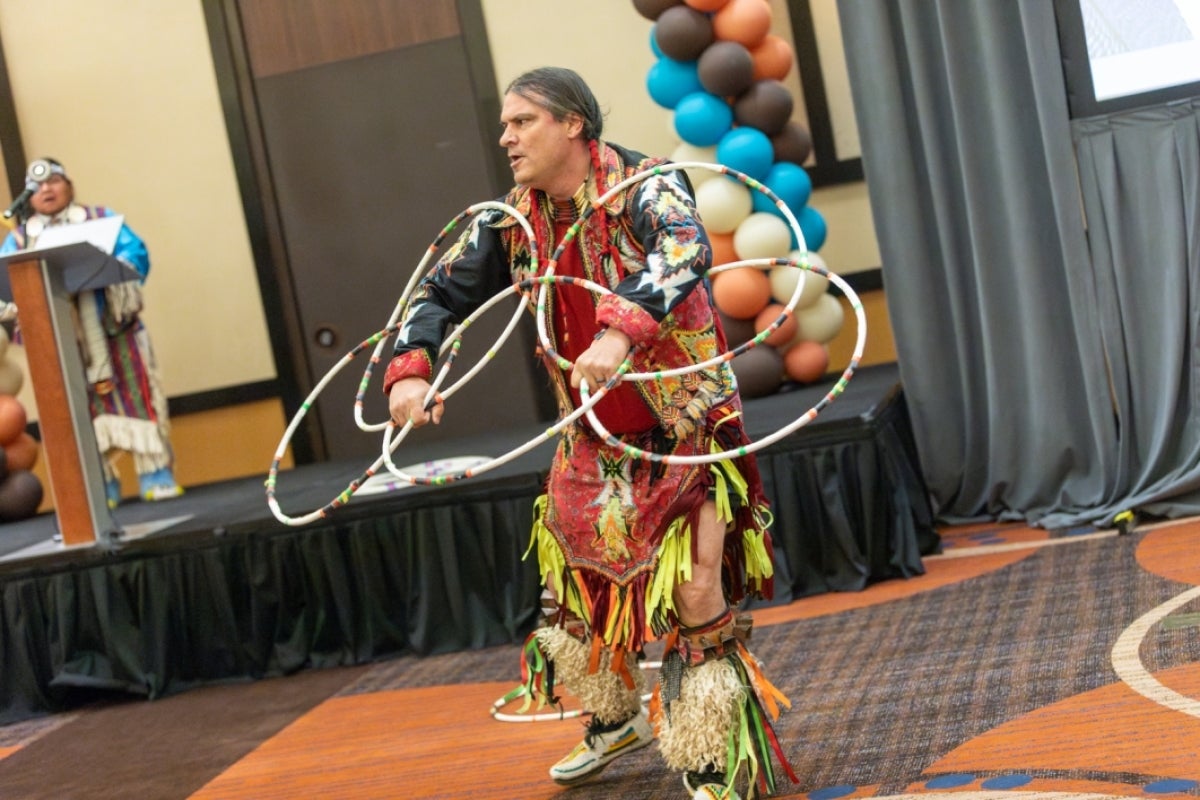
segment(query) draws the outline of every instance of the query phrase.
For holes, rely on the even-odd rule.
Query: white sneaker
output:
[[[566,756],[550,768],[549,772],[552,779],[560,785],[573,785],[594,776],[617,757],[650,744],[655,738],[644,707],[633,717],[609,731],[602,730],[603,726],[594,719],[588,724],[588,732],[580,743]]]
[[[712,772],[705,773],[685,772],[683,776],[683,782],[691,800],[740,800],[739,795],[731,788],[726,788],[724,775]]]

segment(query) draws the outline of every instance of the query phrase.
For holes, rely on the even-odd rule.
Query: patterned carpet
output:
[[[827,594],[757,611],[753,648],[793,705],[777,725],[800,784],[782,786],[775,796],[815,800],[866,797],[1043,798],[1200,796],[1200,522],[1192,520],[1124,534],[1086,530],[1054,534],[1010,524],[944,530],[945,554],[927,559],[924,577],[880,583],[854,594]],[[285,679],[199,689],[162,700],[101,705],[0,730],[0,798],[522,798],[654,800],[686,797],[677,776],[663,771],[655,746],[618,759],[593,782],[567,790],[554,786],[544,770],[582,735],[580,718],[524,724],[494,720],[488,711],[517,680],[517,648],[508,647],[344,669],[308,671]]]

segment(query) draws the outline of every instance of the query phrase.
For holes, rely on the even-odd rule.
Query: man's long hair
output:
[[[516,94],[547,109],[557,121],[561,121],[571,114],[579,115],[584,122],[583,133],[586,140],[598,140],[603,130],[603,113],[591,89],[577,73],[567,68],[553,67],[542,67],[525,72],[510,83],[505,92]]]

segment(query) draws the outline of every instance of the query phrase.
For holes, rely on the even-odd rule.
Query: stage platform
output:
[[[284,674],[307,668],[364,663],[404,654],[430,654],[520,642],[536,622],[539,589],[535,562],[523,558],[529,540],[533,500],[539,495],[555,442],[545,442],[510,463],[472,479],[440,487],[409,486],[360,494],[328,517],[303,526],[284,525],[270,514],[262,476],[192,487],[181,497],[154,503],[127,500],[113,512],[120,534],[109,544],[67,548],[56,541],[53,514],[0,526],[0,725],[68,707],[107,692],[155,698],[200,684]],[[827,591],[856,591],[872,582],[922,574],[921,556],[938,551],[939,541],[917,459],[897,367],[891,364],[860,369],[841,396],[808,425],[757,454],[772,507],[776,550],[776,604]],[[307,465],[280,473],[275,494],[285,515],[299,517],[328,503],[370,464],[366,462]],[[469,456],[496,456],[538,436],[542,429],[508,430],[499,421],[493,434],[422,445],[417,433],[394,454],[399,466]],[[830,389],[831,381],[744,402],[748,433],[757,440],[796,419]]]

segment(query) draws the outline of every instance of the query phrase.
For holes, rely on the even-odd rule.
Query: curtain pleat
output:
[[[920,462],[938,517],[946,522],[1017,519],[1051,528],[1087,523],[1106,524],[1132,501],[1130,472],[1173,470],[1180,452],[1152,464],[1121,455],[1132,432],[1155,422],[1118,416],[1110,376],[1123,383],[1120,341],[1111,328],[1134,325],[1128,296],[1110,290],[1111,281],[1094,269],[1089,251],[1096,238],[1092,209],[1085,224],[1052,3],[1036,0],[997,3],[978,0],[838,0],[869,196],[883,259],[883,280]],[[1173,385],[1137,383],[1142,404],[1128,404],[1137,415],[1150,411],[1152,395]],[[1153,322],[1159,346],[1179,345],[1181,328]],[[1175,209],[1167,214],[1173,226],[1191,211]],[[1176,382],[1193,378],[1175,360]],[[1188,487],[1172,480],[1163,492],[1175,493]],[[1134,270],[1144,253],[1119,267]]]
[[[1121,433],[1115,445],[1118,469],[1112,491],[1114,506],[1139,509],[1155,515],[1171,517],[1200,513],[1200,286],[1200,100],[1081,120],[1072,125],[1087,223],[1087,235],[1102,314],[1101,334],[1111,371],[1114,411]]]

